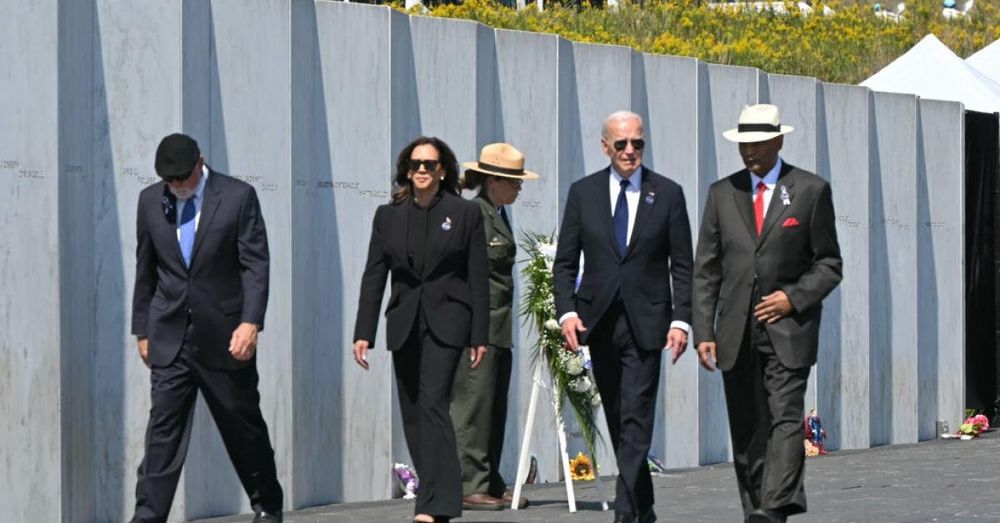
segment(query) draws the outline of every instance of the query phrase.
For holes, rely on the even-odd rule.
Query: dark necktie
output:
[[[764,182],[759,182],[757,186],[757,191],[754,203],[755,219],[756,228],[758,236],[761,236],[764,219],[764,197],[767,187]]]
[[[620,192],[616,204],[613,216],[613,223],[620,256],[624,257],[626,252],[628,240],[628,227],[629,213],[626,195],[626,190],[629,185],[629,179],[625,179],[620,182]]]
[[[512,228],[507,214],[504,206],[500,206],[500,215],[503,221],[509,230],[513,233],[513,229]]]

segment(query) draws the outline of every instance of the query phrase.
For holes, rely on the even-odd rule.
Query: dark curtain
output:
[[[997,250],[1000,245],[1000,200],[998,196],[998,155],[1000,151],[1000,132],[997,115],[968,111],[965,119],[966,219],[965,238],[966,280],[966,407],[983,411],[992,418],[998,402],[997,394],[1000,375],[998,352],[1000,345],[1000,324],[998,320],[998,306],[997,271],[1000,267]]]

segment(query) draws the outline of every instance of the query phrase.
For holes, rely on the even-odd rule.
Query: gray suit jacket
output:
[[[842,265],[835,225],[835,216],[829,184],[818,176],[784,163],[765,217],[762,233],[759,238],[755,230],[750,175],[745,169],[713,184],[710,189],[701,225],[694,270],[693,326],[695,343],[717,341],[718,366],[724,370],[731,369],[736,361],[753,306],[765,295],[780,289],[785,291],[795,309],[789,316],[766,327],[777,357],[788,368],[805,368],[816,362],[822,299],[836,287],[842,278]],[[789,197],[787,206],[782,198],[783,192]]]

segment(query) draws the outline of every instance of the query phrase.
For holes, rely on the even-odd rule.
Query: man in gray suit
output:
[[[781,124],[778,107],[764,104],[743,108],[738,127],[722,134],[737,144],[746,168],[711,185],[701,225],[694,270],[693,329],[700,362],[707,370],[722,369],[731,431],[734,465],[746,520],[752,522],[784,521],[790,515],[805,512],[803,403],[809,372],[816,359],[822,300],[840,283],[842,269],[830,185],[820,177],[783,162],[779,156],[785,135],[794,129]]]

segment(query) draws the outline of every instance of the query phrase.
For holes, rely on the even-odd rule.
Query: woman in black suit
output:
[[[392,353],[405,437],[420,481],[416,502],[414,522],[447,521],[462,514],[462,484],[455,437],[449,411],[451,385],[463,349],[470,346],[469,365],[476,368],[485,354],[489,327],[488,266],[483,221],[478,205],[458,195],[458,163],[452,150],[438,138],[418,137],[400,152],[394,182],[395,190],[391,203],[378,207],[374,218],[368,257],[362,280],[353,350],[355,361],[367,371],[367,351],[373,347],[386,277],[392,275],[391,296],[385,312],[387,323],[387,347]]]

